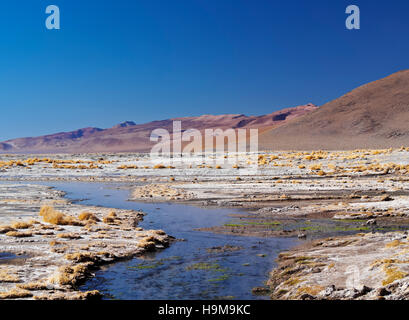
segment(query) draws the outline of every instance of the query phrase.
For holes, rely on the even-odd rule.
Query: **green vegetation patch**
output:
[[[228,274],[224,274],[220,276],[221,277],[209,279],[206,281],[211,282],[218,282],[227,280],[230,276]]]
[[[164,264],[164,263],[159,261],[149,264],[151,263],[146,263],[146,262],[138,264],[135,266],[129,266],[126,268],[131,269],[141,270],[148,269],[153,269],[160,266]]]

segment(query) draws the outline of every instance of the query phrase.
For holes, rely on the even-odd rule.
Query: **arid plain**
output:
[[[197,206],[215,206],[244,208],[243,215],[232,217],[232,222],[206,231],[261,237],[297,237],[304,241],[302,245],[279,255],[277,268],[272,271],[266,287],[253,289],[277,299],[393,299],[408,298],[409,250],[406,228],[409,224],[408,195],[409,150],[403,147],[398,149],[334,151],[248,153],[210,156],[205,158],[185,154],[182,158],[153,158],[146,154],[94,154],[29,156],[25,155],[1,155],[0,160],[1,179],[13,183],[1,185],[0,241],[2,250],[16,256],[0,266],[1,298],[71,299],[98,297],[98,292],[78,292],[75,288],[80,281],[92,276],[92,271],[101,265],[138,255],[142,252],[167,247],[173,239],[162,230],[143,230],[137,225],[144,213],[74,204],[64,198],[61,192],[35,182],[46,181],[127,182],[132,192],[132,200],[156,202],[167,201],[185,203]],[[325,227],[316,221],[330,221]],[[337,236],[326,237],[329,233]]]

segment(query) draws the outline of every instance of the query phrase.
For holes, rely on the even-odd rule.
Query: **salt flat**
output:
[[[251,213],[240,217],[244,221],[257,218],[257,223],[243,225],[242,223],[221,226],[211,231],[233,234],[275,236],[285,231],[270,219],[298,218],[355,221],[361,225],[350,229],[353,234],[324,241],[325,250],[319,251],[319,259],[310,264],[303,262],[302,277],[293,283],[286,276],[273,272],[269,290],[274,298],[377,298],[381,297],[398,298],[406,297],[407,269],[407,258],[391,262],[397,252],[395,247],[384,249],[387,244],[397,239],[405,244],[406,234],[396,229],[407,224],[409,216],[409,153],[407,148],[396,149],[343,151],[271,152],[208,155],[204,157],[184,154],[181,158],[153,157],[148,154],[0,155],[0,179],[6,181],[23,181],[24,185],[1,186],[0,224],[9,227],[20,221],[39,220],[23,230],[15,228],[15,236],[7,235],[11,230],[0,234],[2,251],[19,253],[42,251],[41,264],[45,265],[40,274],[23,271],[16,266],[6,272],[19,278],[22,283],[43,280],[51,286],[49,277],[73,262],[66,254],[78,254],[69,257],[97,264],[102,260],[117,256],[133,255],[144,249],[144,243],[167,243],[167,236],[159,232],[142,230],[128,226],[137,213],[112,209],[91,208],[72,204],[65,200],[57,190],[35,185],[35,181],[86,181],[129,182],[133,187],[133,201],[170,201],[202,206],[216,206],[244,208]],[[87,230],[86,226],[51,225],[41,220],[38,214],[41,206],[51,204],[55,209],[76,219],[82,211],[91,211],[101,220]],[[351,280],[347,284],[344,265],[358,260],[356,267],[363,276],[358,288],[351,288]],[[58,247],[49,245],[60,233],[78,234],[81,238],[69,242],[68,248],[58,254]],[[309,243],[312,228],[301,228],[288,232],[288,236],[301,236]],[[295,248],[289,255],[317,255],[317,247]],[[118,221],[112,225],[102,222],[111,210],[118,214]],[[314,263],[323,264],[338,272],[325,272],[325,282]],[[93,242],[105,237],[109,250],[91,246]],[[1,290],[13,290],[15,283],[0,281]],[[372,225],[378,228],[372,237],[359,235],[359,231],[370,232]],[[130,251],[113,247],[116,241],[119,248],[131,242],[135,249]],[[387,265],[371,268],[373,261],[387,259]],[[370,289],[371,294],[355,294],[353,289],[362,290],[363,285]],[[276,233],[262,234],[261,226],[268,228],[274,225]],[[357,255],[355,243],[368,248]],[[301,289],[302,282],[315,290]],[[91,256],[81,255],[87,246]],[[97,254],[104,250],[108,257]],[[324,294],[325,289],[334,293]],[[107,240],[115,234],[115,240]],[[328,289],[336,284],[336,290]],[[394,287],[394,281],[400,285]]]

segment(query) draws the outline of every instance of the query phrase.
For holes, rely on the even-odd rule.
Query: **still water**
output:
[[[228,215],[239,211],[228,209],[208,209],[191,206],[168,203],[145,203],[128,201],[129,190],[118,184],[47,182],[46,184],[66,192],[68,198],[82,204],[126,209],[141,210],[147,213],[140,226],[145,229],[161,229],[178,239],[184,240],[172,243],[170,247],[160,251],[108,266],[96,272],[95,277],[82,286],[81,290],[99,290],[108,299],[265,299],[269,297],[255,296],[250,292],[253,287],[262,286],[267,279],[268,273],[274,266],[274,261],[279,253],[297,244],[297,239],[281,238],[260,238],[213,234],[194,230],[201,227],[210,227],[226,223],[231,219]],[[214,248],[229,245],[233,250],[221,251]]]

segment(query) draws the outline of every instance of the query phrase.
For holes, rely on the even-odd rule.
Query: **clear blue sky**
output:
[[[320,105],[341,95],[361,84],[378,79],[399,70],[408,68],[409,46],[409,0],[288,0],[284,1],[264,0],[62,0],[3,0],[0,5],[0,140],[65,131],[88,126],[109,127],[128,119],[140,123],[152,120],[181,116],[230,113],[263,114],[282,108],[311,102]],[[350,31],[345,28],[345,7],[350,4],[358,4],[361,10],[361,31]],[[61,11],[61,30],[46,30],[45,25],[45,7],[51,4],[58,5]]]

